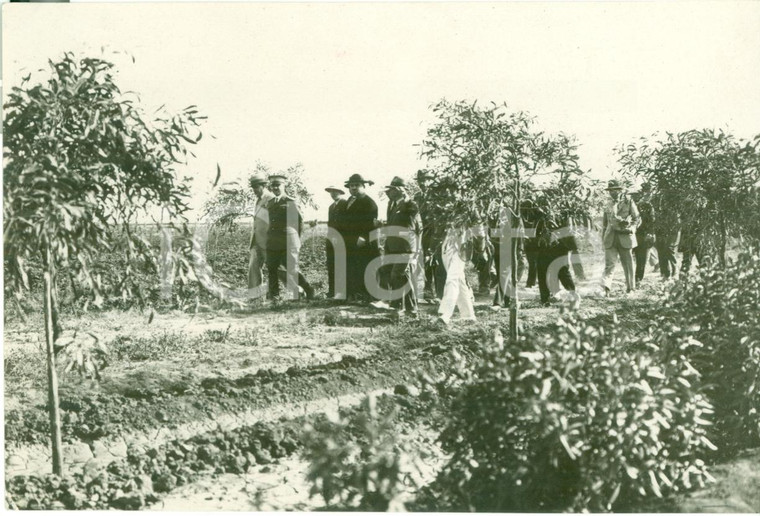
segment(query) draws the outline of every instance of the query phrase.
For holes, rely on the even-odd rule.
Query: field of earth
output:
[[[61,322],[65,335],[100,339],[108,348],[107,363],[96,380],[70,373],[59,376],[66,474],[61,478],[51,475],[44,350],[44,327],[41,313],[28,313],[24,319],[6,309],[4,334],[6,507],[13,508],[107,508],[167,510],[318,510],[331,507],[310,492],[313,484],[307,479],[310,463],[304,455],[304,430],[322,420],[349,418],[370,396],[381,414],[391,414],[397,446],[402,447],[406,491],[395,501],[412,510],[420,487],[433,481],[448,457],[438,442],[440,415],[418,386],[421,377],[437,378],[445,375],[455,360],[494,338],[496,331],[508,336],[508,311],[491,311],[491,296],[476,295],[477,323],[454,320],[450,328],[435,323],[436,305],[422,303],[420,319],[405,319],[371,307],[325,300],[287,302],[273,306],[261,300],[242,307],[202,300],[193,307],[109,308],[99,311],[63,310]],[[626,509],[635,512],[760,512],[760,449],[748,449],[710,464],[715,482],[687,493],[642,502]],[[664,289],[651,267],[641,288],[631,295],[622,295],[622,272],[617,271],[616,296],[604,299],[597,288],[603,261],[598,257],[585,261],[587,279],[578,284],[583,300],[577,315],[589,321],[619,321],[620,327],[630,332],[645,331]],[[243,285],[247,263],[244,227],[209,243],[209,262],[231,284]],[[558,320],[562,300],[549,307],[539,306],[536,289],[521,288],[521,330],[550,334]],[[321,239],[313,238],[305,243],[301,262],[307,277],[319,291],[325,291]]]

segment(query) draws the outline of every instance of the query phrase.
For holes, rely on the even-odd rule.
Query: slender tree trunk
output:
[[[510,241],[511,243],[511,261],[510,282],[512,287],[510,309],[510,338],[514,341],[518,340],[519,334],[518,328],[519,304],[517,285],[518,247],[519,237],[515,229],[519,228],[521,187],[519,174],[518,170],[516,181],[515,195],[513,201],[513,213],[512,222],[510,230],[512,234]]]
[[[59,320],[59,313],[58,290],[56,284],[56,272],[53,265],[51,276],[51,312],[53,335],[53,340],[54,342],[60,337],[61,331]]]
[[[726,263],[727,243],[727,232],[725,216],[721,212],[720,217],[720,229],[721,233],[719,243],[720,241],[720,249],[719,262],[721,267],[725,267]]]
[[[46,343],[48,375],[48,399],[52,448],[52,461],[53,473],[60,476],[63,472],[63,463],[58,391],[58,384],[56,372],[54,342],[58,332],[56,327],[57,317],[57,307],[55,303],[55,270],[51,256],[50,249],[46,249],[44,257],[45,267],[44,278],[45,294],[44,303]]]

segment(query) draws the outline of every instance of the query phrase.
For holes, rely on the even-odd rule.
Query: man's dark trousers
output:
[[[635,249],[634,247],[634,255],[636,264],[635,273],[636,282],[637,284],[642,281],[645,274],[647,263],[652,246],[643,243],[643,237]]]

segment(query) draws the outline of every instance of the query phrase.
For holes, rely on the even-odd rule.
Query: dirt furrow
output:
[[[96,440],[90,443],[79,442],[67,444],[64,448],[64,462],[67,466],[68,473],[72,473],[103,468],[116,459],[126,457],[128,452],[140,453],[173,440],[186,440],[203,433],[218,430],[227,431],[261,422],[269,422],[331,411],[337,412],[341,407],[355,406],[368,395],[380,395],[392,392],[391,387],[364,392],[358,392],[347,394],[334,398],[326,398],[282,404],[243,412],[219,414],[212,418],[200,421],[194,421],[170,427],[166,426],[149,431],[129,433],[112,438]],[[11,444],[6,446],[6,478],[21,475],[43,475],[50,472],[51,464],[51,454],[49,446],[37,445],[19,446]]]

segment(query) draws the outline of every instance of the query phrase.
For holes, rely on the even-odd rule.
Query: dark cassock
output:
[[[333,196],[333,201],[328,210],[328,227],[338,232],[345,243],[344,228],[344,223],[345,213],[348,201],[340,196],[345,193],[342,189],[335,187],[329,187],[325,189]],[[335,250],[332,241],[329,237],[326,243],[326,264],[328,276],[328,298],[337,297],[342,298],[346,292],[338,292],[336,297],[335,284]]]
[[[367,265],[375,258],[379,256],[377,241],[370,242],[370,233],[375,229],[378,215],[378,208],[376,202],[363,192],[364,184],[374,184],[358,174],[353,174],[345,184],[352,191],[351,196],[347,201],[344,216],[344,232],[346,244],[347,260],[347,291],[348,298],[368,300],[369,296],[364,278]],[[361,189],[356,191],[358,185]]]

